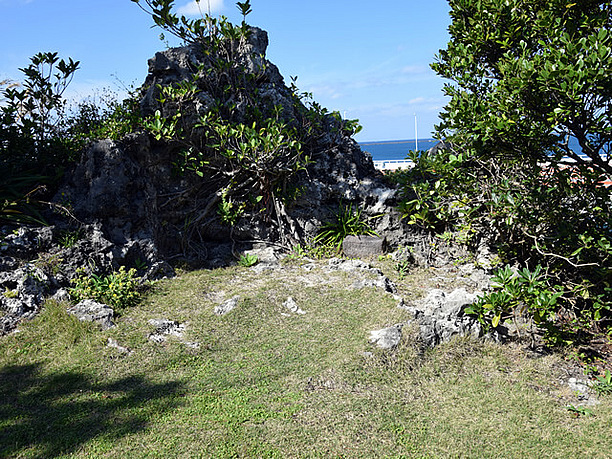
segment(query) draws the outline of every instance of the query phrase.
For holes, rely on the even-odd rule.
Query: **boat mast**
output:
[[[414,115],[415,119],[415,151],[418,151],[418,131],[417,122],[417,118],[416,114]]]

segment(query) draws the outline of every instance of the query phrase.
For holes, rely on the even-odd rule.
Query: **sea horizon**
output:
[[[371,154],[373,161],[379,161],[402,160],[407,158],[409,152],[414,150],[418,147],[418,151],[425,150],[429,150],[439,142],[437,139],[429,138],[424,138],[416,140],[412,139],[386,140],[378,141],[370,141],[358,142],[362,150]]]
[[[418,139],[418,144],[412,139],[389,140],[375,141],[371,141],[357,142],[363,151],[367,151],[372,157],[373,161],[394,161],[407,159],[409,152],[418,148],[419,151],[427,151],[436,145],[439,141],[438,139],[428,138]],[[586,157],[575,138],[571,138],[569,144],[570,148],[581,156]]]

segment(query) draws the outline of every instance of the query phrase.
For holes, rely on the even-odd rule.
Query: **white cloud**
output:
[[[311,85],[308,85],[304,88],[306,92],[310,92],[314,94],[314,99],[317,100],[317,97],[321,98],[323,97],[331,99],[337,99],[343,97],[344,95],[341,89],[344,85],[324,84],[315,84]]]
[[[200,16],[201,14],[205,14],[209,12],[209,9],[211,14],[215,14],[221,12],[224,7],[223,0],[204,0],[196,1],[194,0],[178,8],[177,12],[179,15],[190,16]]]
[[[445,97],[418,97],[403,103],[371,104],[359,106],[354,109],[359,112],[371,114],[377,116],[410,116],[415,113],[438,113],[448,101]]]
[[[425,65],[408,65],[410,66],[406,66],[401,69],[401,73],[405,74],[416,75],[423,74],[427,73],[432,74],[434,73],[429,66]]]

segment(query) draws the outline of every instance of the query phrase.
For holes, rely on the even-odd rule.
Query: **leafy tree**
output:
[[[478,153],[501,154],[537,161],[560,161],[563,156],[608,174],[612,174],[610,143],[612,139],[611,113],[612,83],[612,1],[529,0],[481,1],[451,0],[451,40],[447,49],[442,51],[433,67],[440,75],[455,82],[444,87],[451,100],[442,117],[440,131],[444,136],[453,135],[453,143],[464,142],[478,149]],[[569,137],[576,138],[586,159],[569,148]]]
[[[497,246],[504,261],[518,263],[532,270],[541,263],[548,286],[562,292],[558,301],[549,305],[558,314],[542,314],[552,320],[607,329],[612,299],[612,230],[610,189],[601,185],[612,173],[612,32],[612,2],[588,0],[578,2],[565,0],[450,0],[451,12],[450,41],[432,66],[438,74],[450,80],[444,91],[451,99],[443,111],[437,133],[445,142],[446,148],[417,158],[417,167],[402,178],[404,198],[402,208],[411,222],[441,231],[451,228],[467,234],[484,236]],[[575,152],[569,147],[575,138],[582,152]]]
[[[63,126],[65,102],[62,96],[79,65],[78,61],[59,59],[57,52],[37,53],[31,60],[30,65],[19,70],[26,76],[22,83],[0,82],[4,88],[0,96],[0,168],[4,171],[0,175],[0,220],[36,223],[42,223],[43,219],[36,209],[36,195],[45,190],[45,186],[61,173],[63,166],[71,159],[75,151],[71,144],[71,138],[64,135]]]
[[[22,84],[8,86],[3,92],[4,105],[0,108],[0,164],[14,171],[52,167],[64,160],[65,146],[59,130],[65,106],[65,101],[62,96],[79,66],[79,61],[59,59],[56,52],[39,53],[32,57],[30,65],[19,70],[27,77]]]

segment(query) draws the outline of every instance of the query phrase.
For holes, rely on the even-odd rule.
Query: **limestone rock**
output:
[[[360,260],[356,259],[349,260],[345,260],[338,258],[332,258],[328,260],[328,267],[332,270],[337,270],[350,272],[352,271],[361,270],[366,271],[371,269],[370,265]]]
[[[66,174],[66,184],[55,197],[56,202],[69,200],[76,216],[83,222],[100,224],[106,239],[116,246],[113,250],[115,257],[136,260],[135,251],[152,252],[143,246],[132,250],[130,241],[150,240],[153,251],[167,257],[183,256],[201,263],[205,260],[218,265],[219,259],[212,256],[210,243],[231,241],[262,240],[269,242],[287,242],[281,226],[290,234],[291,242],[304,242],[316,234],[322,223],[334,218],[341,200],[362,210],[365,217],[384,213],[393,209],[395,191],[386,185],[368,153],[363,152],[335,116],[323,115],[316,132],[305,134],[311,140],[305,152],[312,160],[305,170],[293,177],[287,187],[299,186],[301,192],[283,212],[283,222],[270,221],[268,212],[248,211],[231,227],[222,224],[212,207],[206,207],[221,188],[208,177],[199,178],[192,174],[177,175],[172,173],[177,157],[172,147],[150,138],[145,134],[132,134],[119,141],[104,140],[95,143],[86,151],[75,170]],[[196,81],[197,89],[195,100],[185,102],[181,108],[181,121],[186,124],[184,132],[192,132],[194,142],[200,142],[201,129],[191,129],[212,106],[236,103],[233,122],[248,118],[248,108],[243,95],[219,95],[215,89],[219,83],[206,71],[211,65],[210,56],[205,53],[201,44],[159,51],[149,62],[149,72],[141,91],[140,107],[145,116],[161,111],[166,116],[172,116],[173,104],[159,105],[159,89],[185,81]],[[291,126],[302,127],[301,117],[304,110],[291,88],[287,87],[277,67],[265,58],[268,41],[267,32],[253,27],[246,42],[239,40],[231,43],[233,59],[253,81],[254,96],[263,114],[272,107],[282,106],[282,121]],[[195,219],[185,226],[186,216],[201,216],[205,214],[211,218]],[[147,253],[145,258],[150,262],[153,257]],[[399,225],[399,231],[408,227]]]
[[[237,307],[240,297],[236,296],[215,307],[214,312],[217,315],[224,315],[228,313]]]
[[[39,268],[31,264],[27,264],[13,271],[0,271],[0,316],[4,317],[0,324],[0,336],[10,332],[14,329],[21,318],[30,318],[39,312],[47,292],[50,280],[46,274]]]
[[[369,341],[374,344],[383,349],[392,349],[396,347],[400,343],[402,336],[402,330],[403,324],[396,324],[396,325],[379,330],[371,331]]]
[[[65,288],[59,288],[52,297],[53,300],[60,302],[69,302],[71,298],[69,293],[67,289]]]
[[[292,297],[288,297],[288,298],[283,304],[284,307],[291,312],[297,314],[302,315],[307,313],[301,309]]]
[[[114,316],[114,312],[112,308],[105,304],[99,303],[91,299],[86,299],[67,309],[68,313],[76,316],[81,321],[93,322],[96,323],[104,330],[108,329],[114,326],[113,320]]]
[[[164,319],[152,319],[147,322],[155,327],[155,331],[149,335],[149,339],[157,343],[161,343],[166,340],[166,336],[170,335],[175,336],[181,338],[186,327],[185,324],[182,324],[177,321],[175,321]]]
[[[333,258],[328,261],[328,267],[330,271],[338,270],[348,272],[353,272],[359,275],[351,287],[355,288],[374,287],[381,289],[387,293],[393,294],[397,293],[397,289],[395,285],[389,278],[385,276],[381,270],[372,267],[368,264],[358,259],[343,260],[338,258]]]
[[[431,289],[425,298],[417,302],[415,306],[404,306],[404,308],[412,313],[420,329],[420,336],[424,345],[431,347],[449,340],[456,335],[480,337],[482,333],[482,328],[476,319],[464,313],[464,309],[478,298],[477,294],[471,294],[461,287],[448,294],[438,289]]]
[[[0,233],[0,254],[7,255],[17,256],[22,258],[34,255],[39,251],[47,249],[51,245],[53,237],[52,228],[48,227],[30,228],[32,227],[20,227],[15,231],[5,235]]]
[[[589,380],[572,377],[570,377],[567,383],[571,391],[576,395],[580,406],[593,406],[599,404],[599,400],[597,399],[596,394],[592,389],[589,384]]]
[[[152,281],[174,277],[176,274],[174,270],[168,263],[164,261],[159,261],[161,262],[156,262],[149,268],[147,270],[140,280],[141,284],[148,281]]]

